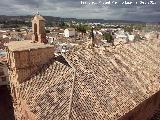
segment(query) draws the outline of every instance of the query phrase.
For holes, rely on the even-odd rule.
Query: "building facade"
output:
[[[64,32],[64,36],[67,37],[75,37],[75,33],[76,35],[75,30],[74,28],[67,28],[69,29],[65,29]]]

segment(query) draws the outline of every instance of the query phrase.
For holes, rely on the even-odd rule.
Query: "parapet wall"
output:
[[[48,47],[44,48],[30,49],[27,50],[19,51],[9,51],[8,49],[8,56],[7,54],[8,59],[9,71],[10,80],[15,83],[21,83],[25,81],[30,75],[38,69],[40,65],[44,64],[50,59],[54,57],[54,52],[53,47]]]

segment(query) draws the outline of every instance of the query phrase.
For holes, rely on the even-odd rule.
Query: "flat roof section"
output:
[[[22,51],[30,49],[47,48],[49,47],[53,47],[55,46],[48,44],[40,43],[36,42],[38,43],[33,43],[33,41],[31,40],[24,40],[22,41],[13,41],[9,43],[6,44],[6,46],[7,46],[9,50],[14,51]]]

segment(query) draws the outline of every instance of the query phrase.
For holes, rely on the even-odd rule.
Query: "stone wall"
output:
[[[19,98],[15,100],[17,101],[15,103],[14,101],[14,106],[15,118],[18,120],[36,120],[36,119],[35,115],[31,112],[30,113],[30,108],[29,110],[28,106],[25,101],[20,98]]]
[[[15,51],[8,49],[7,50],[8,52],[7,56],[9,71],[9,78],[10,82],[11,94],[13,98],[13,102],[15,117],[18,120],[35,120],[35,118],[34,116],[23,99],[22,98],[20,94],[22,92],[19,88],[20,84],[30,79],[30,78],[41,66],[42,65],[46,63],[51,59],[54,57],[54,52],[53,45],[52,47],[48,47],[33,49],[23,50],[19,51]]]
[[[29,76],[39,68],[39,66],[45,63],[50,59],[54,57],[54,52],[53,47],[49,47],[47,48],[41,48],[28,50],[20,51],[9,51],[8,49],[8,56],[7,54],[8,59],[9,71],[10,76],[10,80],[15,83],[21,83],[25,81]]]

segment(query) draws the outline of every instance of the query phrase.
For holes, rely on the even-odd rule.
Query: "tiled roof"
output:
[[[72,70],[71,68],[56,61],[53,61],[43,66],[42,70],[37,73],[38,74],[32,75],[35,77],[33,77],[28,81],[21,84],[20,88],[21,94],[23,99],[26,100],[29,107],[32,113],[33,112],[34,113],[38,120],[42,120],[47,119],[47,120],[54,119],[60,119],[64,120],[68,114],[69,105],[70,99],[70,93],[72,86],[73,77]]]
[[[58,62],[53,61],[45,65],[41,71],[33,76],[28,82],[22,83],[20,89],[23,99],[26,100],[32,112],[36,115],[38,120],[67,120],[69,115],[69,120],[114,120],[119,118],[130,111],[136,107],[141,103],[156,93],[160,90],[160,41],[142,41],[134,43],[121,45],[114,48],[98,49],[100,48],[88,49],[79,49],[75,51],[72,51],[64,56],[72,68]]]
[[[93,49],[88,49],[84,50],[84,49],[72,52],[66,55],[76,69],[76,76],[72,101],[70,116],[70,120],[114,120],[119,118],[133,109],[141,103],[153,95],[160,90],[160,41],[141,41],[143,42],[132,43],[117,47],[114,49],[107,49],[101,52],[97,48]]]

